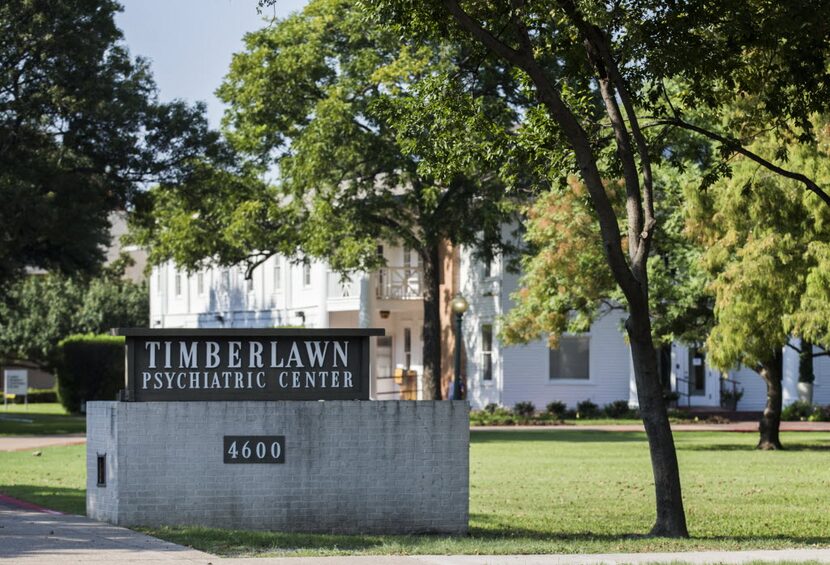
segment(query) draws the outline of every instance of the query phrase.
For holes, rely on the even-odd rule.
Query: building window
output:
[[[176,297],[180,297],[182,294],[182,277],[180,273],[176,273],[174,280],[174,288]]]
[[[303,287],[311,287],[311,265],[308,263],[304,263],[302,272],[303,282]]]
[[[493,377],[493,353],[492,349],[493,339],[493,328],[492,324],[483,324],[481,328],[482,369],[482,380],[487,381],[491,381]]]
[[[577,336],[560,336],[558,349],[550,349],[550,364],[549,379],[580,379],[585,380],[589,379],[589,362],[590,336],[584,335]]]
[[[275,292],[281,290],[282,286],[282,266],[279,258],[277,258],[274,266],[273,275],[273,287]]]
[[[695,347],[690,347],[689,352],[689,394],[692,396],[705,396],[706,392],[706,377],[705,356],[703,351]]]
[[[200,271],[197,275],[197,292],[200,296],[204,295],[205,290],[204,283],[204,273]]]
[[[412,357],[412,337],[410,328],[404,328],[404,341],[403,345],[404,349],[404,364],[407,371],[410,369]]]
[[[222,284],[226,292],[230,290],[230,273],[229,269],[224,269],[222,272]]]

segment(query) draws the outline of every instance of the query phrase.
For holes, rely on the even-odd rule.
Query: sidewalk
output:
[[[61,435],[4,436],[0,438],[0,452],[17,451],[22,451],[47,447],[86,444],[86,438],[84,434],[63,434]]]
[[[489,565],[552,565],[575,564],[581,565],[637,563],[741,563],[756,561],[807,560],[830,564],[830,549],[802,549],[726,552],[710,551],[698,552],[570,555],[456,556],[375,556],[329,557],[233,558],[219,558],[206,553],[167,542],[124,528],[109,525],[80,516],[51,514],[17,506],[12,498],[0,501],[0,561],[24,565],[81,564],[169,565],[173,564],[206,565]]]
[[[587,424],[585,425],[556,425],[548,426],[536,425],[494,426],[471,426],[471,431],[543,431],[547,430],[566,431],[596,431],[619,432],[644,432],[643,424],[597,425]],[[735,422],[726,424],[688,423],[670,425],[673,432],[695,432],[708,431],[754,433],[758,433],[758,422]],[[830,432],[830,422],[802,422],[781,422],[780,431],[785,432]]]

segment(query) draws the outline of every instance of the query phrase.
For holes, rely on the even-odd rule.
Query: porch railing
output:
[[[423,298],[423,269],[414,267],[383,267],[377,272],[375,277],[376,298],[384,300],[414,300]]]
[[[359,298],[359,278],[347,276],[345,279],[340,273],[334,272],[329,272],[328,277],[328,283],[327,292],[328,298],[336,299],[355,298]]]

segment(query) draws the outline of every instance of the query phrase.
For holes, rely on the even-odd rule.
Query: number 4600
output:
[[[225,463],[257,462],[268,463],[282,463],[284,459],[283,454],[283,444],[284,440],[282,436],[225,436]]]

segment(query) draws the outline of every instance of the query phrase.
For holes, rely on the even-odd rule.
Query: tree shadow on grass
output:
[[[643,532],[623,532],[611,533],[589,532],[553,532],[549,530],[514,526],[502,524],[491,516],[482,514],[472,514],[471,518],[477,523],[489,524],[494,527],[482,527],[478,526],[470,528],[469,536],[473,538],[492,541],[526,539],[536,541],[548,541],[577,542],[594,541],[606,543],[634,540],[645,540],[666,539],[670,538],[656,538]],[[715,545],[728,543],[743,544],[770,542],[785,542],[795,545],[817,545],[826,546],[830,545],[830,535],[822,536],[796,536],[775,535],[696,536],[677,541],[693,544],[697,542]]]
[[[755,442],[744,444],[729,443],[693,444],[679,444],[677,447],[678,451],[698,451],[702,452],[711,451],[739,451],[750,452],[755,451]],[[830,440],[815,440],[809,443],[789,442],[784,441],[781,453],[794,452],[826,452],[830,451]]]
[[[85,515],[86,511],[86,491],[82,488],[72,488],[43,485],[0,485],[0,493],[50,509],[70,514]]]
[[[629,432],[586,430],[568,430],[546,429],[523,431],[478,431],[472,428],[470,436],[471,443],[476,444],[499,442],[543,442],[580,443],[610,443],[633,442],[642,443],[646,440],[643,432]]]

